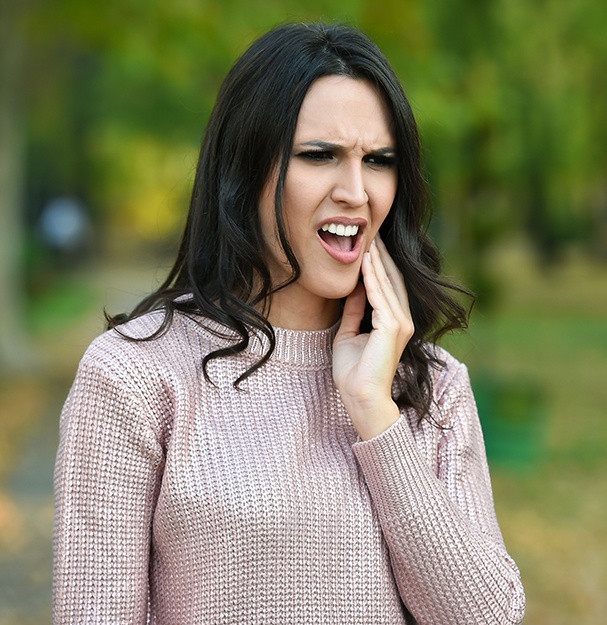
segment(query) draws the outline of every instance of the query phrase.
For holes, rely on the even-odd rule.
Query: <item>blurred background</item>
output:
[[[448,339],[447,346],[470,367],[485,432],[498,514],[506,542],[521,569],[528,596],[527,625],[598,624],[607,612],[607,378],[607,4],[598,0],[381,0],[272,0],[253,3],[242,0],[111,0],[93,4],[72,0],[0,0],[0,587],[0,625],[50,624],[51,582],[52,476],[60,411],[80,357],[91,339],[103,330],[103,308],[114,314],[128,309],[160,282],[172,260],[182,227],[200,138],[222,77],[248,44],[271,26],[286,20],[348,21],[362,28],[381,46],[393,64],[414,107],[422,131],[435,211],[432,233],[445,255],[447,271],[478,293],[469,334]]]

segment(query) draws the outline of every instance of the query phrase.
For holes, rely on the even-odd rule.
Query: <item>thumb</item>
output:
[[[367,300],[364,286],[360,281],[353,291],[347,296],[342,314],[340,326],[335,338],[337,339],[358,335],[360,330],[360,325],[364,315]]]

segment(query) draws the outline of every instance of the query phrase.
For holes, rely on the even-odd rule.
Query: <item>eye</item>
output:
[[[298,157],[314,162],[323,162],[333,160],[334,156],[333,152],[326,150],[309,150],[297,154]]]
[[[364,162],[375,167],[380,168],[389,168],[395,166],[397,162],[397,159],[395,155],[377,154],[369,154],[363,158]]]

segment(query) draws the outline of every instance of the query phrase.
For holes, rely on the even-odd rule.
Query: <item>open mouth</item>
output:
[[[339,252],[351,252],[357,247],[357,243],[359,239],[359,225],[346,225],[333,223],[329,223],[322,226],[318,233],[323,242],[331,248]]]

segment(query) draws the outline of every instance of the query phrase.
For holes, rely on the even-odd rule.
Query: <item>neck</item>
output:
[[[278,291],[272,295],[271,304],[269,308],[268,319],[272,326],[295,330],[320,330],[332,327],[340,317],[341,311],[341,304],[340,300],[323,299],[318,301],[311,297],[305,302],[298,301],[286,292]]]

